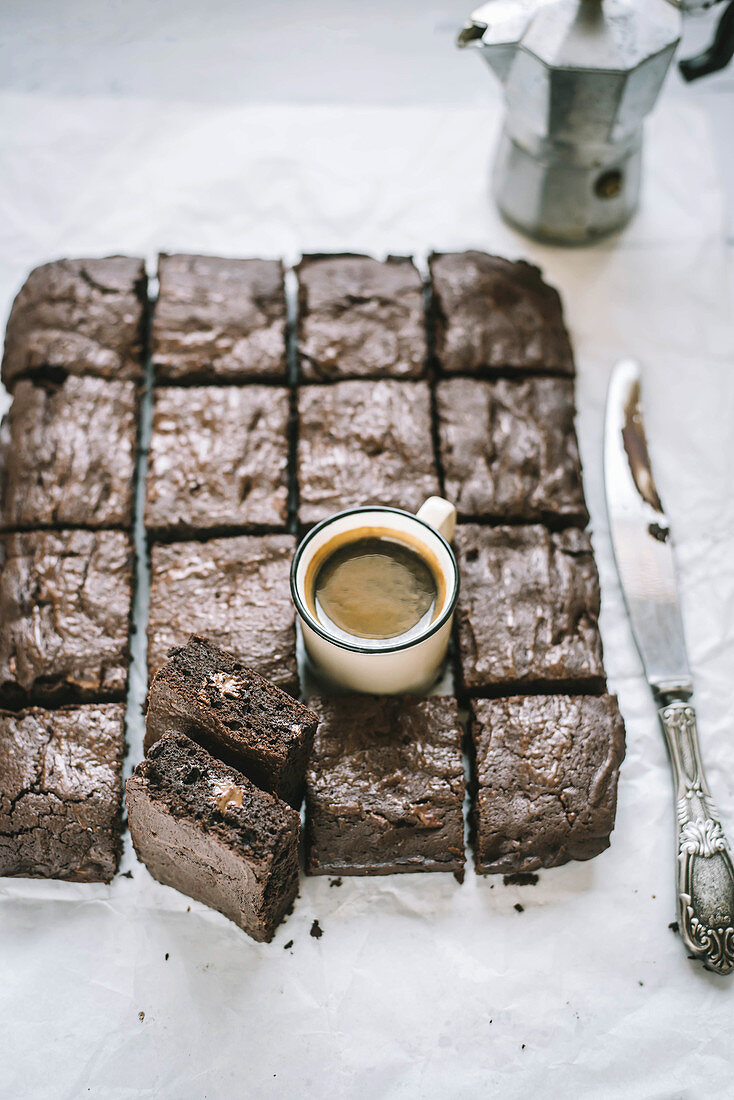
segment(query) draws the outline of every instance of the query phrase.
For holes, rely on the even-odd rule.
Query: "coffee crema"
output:
[[[324,546],[311,564],[306,590],[313,615],[328,632],[338,637],[390,641],[406,641],[421,634],[437,616],[445,600],[445,585],[437,560],[419,544],[414,546],[391,532],[363,528],[334,539]]]

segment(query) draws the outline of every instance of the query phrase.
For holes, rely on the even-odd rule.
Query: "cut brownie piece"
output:
[[[271,792],[298,808],[301,803],[306,766],[318,720],[316,715],[283,691],[269,683],[230,654],[218,648],[206,639],[193,635],[184,647],[171,649],[166,662],[156,675],[150,687],[146,720],[145,750],[168,732],[183,732],[244,772],[256,785]]]
[[[561,303],[556,291],[544,283],[537,268],[521,261],[516,263],[477,251],[437,255],[428,258],[433,288],[431,312],[436,354],[443,372],[474,374],[507,370],[523,372],[537,370],[568,375],[574,374],[573,354],[563,321]]]
[[[532,378],[515,381],[454,378],[439,382],[436,393],[441,460],[445,494],[456,506],[461,518],[510,519],[556,523],[560,521],[584,524],[588,521],[574,421],[573,381],[564,379]]]
[[[96,706],[90,705],[51,711],[34,708],[14,714],[0,711],[0,876],[55,878],[86,882],[110,882],[117,868],[120,851],[125,706],[119,703]]]
[[[54,372],[81,375],[89,374],[104,378],[142,380],[145,312],[147,308],[147,284],[143,259],[111,256],[105,259],[65,259],[46,264],[33,270],[15,299],[8,322],[2,366],[2,381],[10,390],[21,375]]]
[[[182,734],[168,734],[155,744],[127,781],[126,800],[131,837],[138,856],[157,880],[223,913],[257,941],[270,941],[276,928],[291,907],[298,891],[299,866],[298,861],[299,814],[279,799],[258,789],[242,774],[212,757],[206,750]]]
[[[472,701],[471,733],[475,755],[477,788],[471,813],[477,871],[481,874],[523,872],[591,858],[607,848],[615,818],[618,772],[625,753],[624,726],[614,695],[580,696],[556,695]]]
[[[3,536],[0,540],[0,693],[2,704],[14,708],[30,702],[50,703],[121,698],[126,690],[129,661],[129,626],[132,600],[133,556],[131,538],[121,531],[30,532]]]
[[[492,694],[500,688],[557,685],[568,690],[600,690],[605,682],[598,619],[600,598],[598,577],[588,534],[575,528],[553,533],[541,526],[489,527],[466,525],[457,528],[455,544],[461,577],[461,590],[457,610],[459,657],[463,685],[468,691]]]
[[[285,388],[269,386],[237,386],[166,387],[155,390],[144,523],[152,534],[185,537],[195,534],[284,528],[287,520],[290,395]]]
[[[302,524],[310,525],[339,510],[370,504],[392,505],[413,512],[430,496],[440,492],[433,452],[429,388],[426,382],[378,381],[345,381],[326,386],[301,387],[298,396],[299,416],[298,471],[300,500],[299,519]]]
[[[350,378],[418,378],[424,374],[427,356],[422,278],[410,259],[394,257],[383,263],[362,255],[327,255],[323,256],[305,256],[297,268],[299,283],[298,341],[301,377],[308,382]]]
[[[137,432],[138,388],[134,382],[105,381],[97,378],[68,376],[61,384],[23,380],[16,384],[13,403],[0,428],[0,475],[1,493],[0,524],[4,529],[50,526],[131,527],[132,521]]]
[[[162,666],[170,648],[184,644],[192,632],[210,638],[272,683],[294,695],[298,694],[299,686],[296,659],[295,612],[290,593],[289,574],[296,539],[287,535],[267,535],[215,539],[206,543],[188,542],[154,546],[151,555],[152,569],[148,635],[148,671],[151,676]]]
[[[160,255],[158,264],[159,294],[153,318],[152,347],[156,380],[164,382],[224,382],[271,379],[285,381],[287,373],[286,338],[286,306],[283,265],[278,261],[255,259],[232,259],[190,255]]]
[[[309,705],[320,717],[307,777],[307,871],[312,874],[366,875],[418,871],[451,871],[463,879],[464,853],[462,806],[465,786],[457,705],[453,698],[438,696],[422,699],[403,697],[346,696],[310,699]]]

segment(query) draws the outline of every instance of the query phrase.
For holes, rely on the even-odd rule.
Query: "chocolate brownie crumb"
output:
[[[538,883],[539,877],[537,874],[525,872],[526,873],[516,872],[517,873],[505,874],[503,877],[503,883],[505,886],[512,885],[524,886],[525,885],[534,885]]]

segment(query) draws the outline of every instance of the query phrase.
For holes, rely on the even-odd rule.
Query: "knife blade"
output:
[[[640,375],[637,363],[625,359],[614,369],[608,390],[605,439],[605,481],[610,529],[617,567],[635,639],[648,680],[654,692],[663,693],[667,690],[691,693],[692,684],[685,644],[669,527],[656,486],[650,463],[640,401]]]
[[[722,975],[734,972],[734,869],[727,841],[712,801],[701,758],[695,712],[692,701],[693,685],[686,649],[669,524],[653,476],[642,415],[640,369],[636,362],[625,358],[612,371],[607,398],[604,449],[604,475],[608,519],[616,564],[633,634],[656,703],[673,770],[676,800],[677,840],[677,887],[679,927],[685,946],[711,970]]]

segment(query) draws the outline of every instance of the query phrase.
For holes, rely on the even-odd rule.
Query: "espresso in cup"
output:
[[[324,546],[312,568],[309,588],[310,602],[315,617],[323,627],[338,637],[406,641],[424,631],[436,617],[444,599],[445,587],[439,566],[425,550],[398,537],[392,531],[373,529],[353,530],[347,538],[336,538]]]
[[[456,508],[443,498],[430,497],[415,515],[388,505],[363,506],[328,517],[310,531],[298,545],[291,567],[291,588],[310,669],[331,689],[376,694],[419,694],[431,688],[443,668],[459,586],[458,564],[449,544],[455,526]]]

